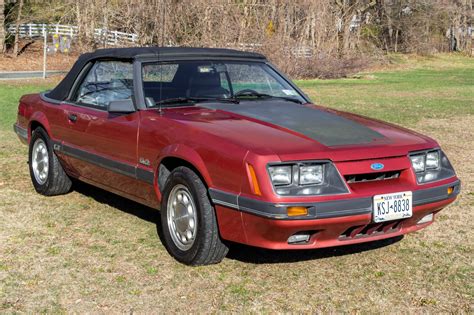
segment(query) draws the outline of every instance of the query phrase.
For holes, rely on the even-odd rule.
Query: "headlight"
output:
[[[416,155],[410,156],[411,161],[414,171],[418,173],[419,172],[423,172],[425,169],[425,154],[419,154],[421,155]]]
[[[291,183],[292,166],[275,166],[273,167],[269,167],[269,171],[272,183],[276,186],[285,185],[287,185]]]
[[[410,154],[409,157],[411,161],[414,172],[415,171],[418,184],[419,183],[424,183],[436,181],[448,178],[455,176],[454,170],[445,154],[439,148],[434,150],[428,150],[420,152],[415,152]]]
[[[281,165],[277,164],[268,165],[268,172],[273,186],[276,193],[280,195],[292,196],[305,195],[326,195],[348,193],[347,187],[333,164],[329,161],[304,161],[298,162],[285,163]]]
[[[317,184],[321,184],[323,181],[323,166],[321,165],[302,165],[299,169],[299,183],[302,185]]]
[[[426,164],[426,169],[437,169],[439,166],[439,151],[431,151],[433,152],[428,152],[426,156],[426,161],[425,166]]]

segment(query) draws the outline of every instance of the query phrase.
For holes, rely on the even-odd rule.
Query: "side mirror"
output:
[[[132,113],[136,111],[135,107],[132,100],[130,99],[126,99],[124,100],[116,100],[109,102],[108,108],[108,112],[111,113]]]
[[[145,102],[147,106],[148,107],[155,107],[157,105],[153,98],[151,97],[147,97],[145,98]]]

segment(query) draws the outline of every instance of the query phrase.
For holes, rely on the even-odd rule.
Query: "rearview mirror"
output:
[[[116,100],[109,102],[108,108],[108,112],[111,113],[131,113],[135,112],[135,108],[132,100],[130,99],[126,99],[124,100]]]

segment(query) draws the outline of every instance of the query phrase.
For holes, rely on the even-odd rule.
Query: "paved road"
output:
[[[42,78],[43,74],[43,71],[12,71],[8,72],[0,72],[0,80],[21,79],[38,78]],[[52,71],[47,71],[47,77],[51,77],[52,76],[66,74],[67,72],[68,71],[54,70],[50,70]]]

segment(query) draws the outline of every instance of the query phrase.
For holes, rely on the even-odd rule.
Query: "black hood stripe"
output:
[[[291,130],[304,135],[326,146],[353,145],[370,143],[375,140],[385,138],[383,135],[361,124],[337,115],[313,108],[293,103],[282,101],[267,100],[263,101],[255,101],[243,102],[239,104],[200,104],[200,106],[205,108],[226,111],[266,122]]]

